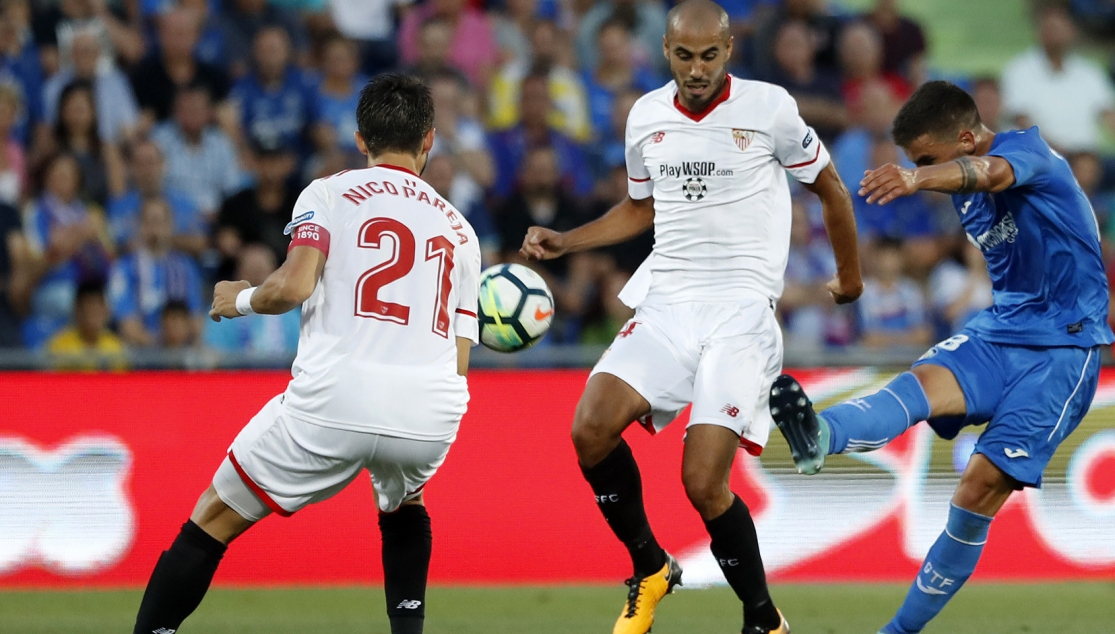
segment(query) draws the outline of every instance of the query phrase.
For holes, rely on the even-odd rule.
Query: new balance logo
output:
[[[620,338],[625,338],[633,333],[635,328],[639,322],[631,321],[616,335]]]
[[[729,403],[722,407],[720,411],[722,413],[724,413],[733,418],[737,417],[740,411],[738,407],[734,406]]]
[[[1007,457],[1013,459],[1021,457],[1029,457],[1028,452],[1023,449],[1014,449],[1004,448],[1004,452]]]
[[[654,134],[651,139],[651,142],[656,144],[661,142],[664,138],[667,133],[663,131],[659,131]]]
[[[397,609],[402,609],[413,610],[417,609],[422,605],[422,601],[416,600],[403,600],[397,607]]]

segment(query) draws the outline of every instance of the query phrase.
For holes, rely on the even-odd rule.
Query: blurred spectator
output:
[[[226,72],[230,61],[226,44],[226,31],[216,4],[211,4],[210,0],[178,0],[177,5],[181,8],[193,13],[197,26],[197,42],[193,49],[194,58],[198,61],[221,69]],[[168,10],[164,9],[163,14]]]
[[[430,156],[422,176],[437,192],[464,215],[476,233],[480,243],[482,258],[485,267],[495,263],[499,260],[500,239],[487,208],[482,197],[470,197],[462,201],[453,198],[454,184],[460,176],[456,173],[455,160],[444,154]]]
[[[929,292],[932,305],[944,328],[939,334],[944,338],[959,331],[978,313],[993,304],[992,285],[987,272],[986,263],[979,248],[971,244],[967,240],[961,239],[956,241],[952,256],[945,258],[934,270],[929,280]]]
[[[71,154],[80,164],[82,176],[81,196],[103,206],[110,196],[120,194],[125,186],[126,170],[118,147],[114,142],[103,140],[98,132],[99,116],[95,107],[93,87],[88,81],[76,80],[63,89],[58,101],[58,116],[53,128],[53,135],[45,139],[33,154],[33,161],[38,164],[42,157],[61,151]]]
[[[81,283],[76,289],[72,324],[51,338],[47,346],[47,351],[51,355],[54,366],[60,369],[72,370],[125,369],[127,364],[123,342],[108,329],[109,313],[105,298],[104,282],[90,281]]]
[[[121,195],[112,198],[107,208],[108,221],[118,249],[129,250],[136,246],[133,242],[137,239],[140,211],[144,200],[157,198],[165,201],[171,209],[174,227],[173,248],[198,256],[206,247],[206,232],[198,208],[192,198],[182,190],[164,187],[164,160],[160,147],[151,140],[141,140],[131,148],[131,187]]]
[[[19,212],[15,207],[0,203],[0,349],[21,347],[20,326],[21,318],[28,313],[33,285],[35,263],[22,230],[22,225]]]
[[[538,10],[538,0],[505,0],[505,11],[495,14],[493,21],[493,27],[496,40],[500,53],[499,64],[504,65],[519,60],[529,64],[531,60],[531,47],[529,35],[532,31]]]
[[[200,338],[199,329],[199,323],[185,301],[175,299],[168,301],[163,308],[160,315],[160,332],[159,347],[168,350],[179,350],[193,348],[198,344]],[[298,316],[299,311],[290,311]]]
[[[175,300],[184,301],[195,318],[201,316],[202,306],[200,271],[191,257],[172,248],[173,228],[171,213],[168,205],[158,198],[144,201],[141,211],[139,231],[140,243],[136,250],[123,256],[113,265],[109,279],[109,294],[113,316],[127,345],[143,347],[159,344],[163,310],[168,302]]]
[[[558,59],[558,34],[553,23],[548,21],[538,21],[531,34],[532,56],[533,62],[515,61],[504,67],[492,81],[489,104],[490,111],[489,124],[494,129],[506,129],[516,124],[520,116],[519,107],[521,89],[524,78],[528,75],[546,76],[552,107],[549,116],[551,127],[580,142],[588,141],[592,133],[585,89],[580,75],[571,68],[563,66]]]
[[[1037,14],[1039,43],[1009,62],[1003,71],[1001,83],[1004,108],[1018,128],[1025,129],[1035,125],[1039,127],[1043,138],[1055,147],[1065,152],[1096,150],[1101,142],[1101,120],[1109,130],[1115,129],[1115,90],[1100,66],[1072,52],[1076,38],[1076,29],[1066,9],[1058,4],[1042,5]]]
[[[466,89],[461,80],[451,73],[441,73],[429,80],[435,111],[434,125],[437,131],[431,156],[446,156],[452,158],[455,174],[448,197],[455,206],[464,210],[483,200],[485,190],[491,186],[495,179],[495,166],[491,155],[488,151],[487,140],[484,129],[480,122],[463,111],[464,96]]]
[[[625,91],[633,91],[643,94],[661,87],[663,83],[659,77],[644,66],[636,66],[633,60],[629,33],[620,22],[607,22],[599,30],[599,61],[596,69],[583,73],[583,80],[588,101],[592,130],[599,136],[609,129],[616,98]]]
[[[42,122],[42,94],[43,78],[38,49],[30,35],[30,6],[26,0],[9,0],[0,5],[0,85],[11,86],[16,92],[23,107],[18,108],[11,132],[14,139],[22,143],[27,143],[31,140],[35,127]]]
[[[252,73],[240,79],[234,86],[230,94],[230,101],[240,115],[241,129],[246,141],[271,145],[279,144],[300,151],[305,147],[304,138],[311,114],[314,97],[310,83],[301,70],[292,65],[290,41],[285,31],[278,26],[264,26],[257,31],[253,49],[254,65]]]
[[[924,347],[929,345],[932,333],[926,313],[922,291],[913,281],[903,276],[903,251],[901,241],[896,239],[880,239],[873,244],[872,272],[865,280],[864,292],[857,305],[860,309],[863,346],[875,348],[902,347]]]
[[[223,131],[208,122],[212,119],[209,92],[199,83],[180,89],[175,99],[174,118],[156,127],[152,137],[159,146],[166,161],[165,183],[168,187],[189,193],[205,222],[211,221],[224,198],[239,189],[243,181],[235,149],[232,142]]]
[[[588,149],[589,161],[593,178],[597,183],[597,189],[611,184],[610,176],[614,168],[625,165],[625,135],[628,116],[635,103],[644,93],[636,90],[628,90],[615,97],[609,113],[610,120],[607,127],[597,130],[596,140]]]
[[[923,195],[899,198],[886,205],[868,205],[865,197],[858,195],[858,186],[866,171],[892,162],[907,167],[912,166],[890,139],[889,130],[899,106],[886,86],[877,83],[866,86],[859,96],[859,118],[854,126],[841,135],[832,147],[833,160],[842,179],[851,191],[860,235],[865,240],[883,237],[910,239],[920,237],[931,238],[935,233],[934,216]]]
[[[838,72],[837,42],[842,26],[841,20],[830,11],[826,0],[782,0],[780,6],[756,27],[755,34],[750,43],[749,60],[750,70],[758,77],[770,76],[776,69],[774,57],[774,42],[781,27],[787,21],[799,21],[806,25],[810,33],[816,55],[815,62],[818,69],[823,72]],[[747,43],[737,42],[736,46],[742,46]]]
[[[459,77],[463,83],[469,84],[470,80],[450,57],[453,40],[453,27],[448,21],[436,17],[425,20],[418,28],[417,37],[418,48],[415,59],[406,66],[406,73],[427,79],[436,75],[451,73]]]
[[[982,122],[990,129],[996,132],[1003,131],[1011,128],[1010,124],[1005,124],[1002,109],[1002,97],[1000,92],[998,79],[993,77],[980,77],[972,81],[972,95]]]
[[[598,34],[604,24],[613,21],[624,25],[633,38],[636,59],[644,65],[649,65],[662,74],[668,72],[668,63],[662,52],[663,35],[666,29],[666,9],[664,3],[633,0],[614,0],[597,3],[583,16],[576,35],[576,49],[582,69],[596,69],[599,63]]]
[[[85,29],[74,34],[69,57],[63,61],[63,68],[45,83],[43,97],[45,117],[49,124],[54,125],[58,117],[60,98],[65,87],[78,80],[88,83],[93,89],[98,120],[98,132],[101,139],[107,142],[122,143],[129,140],[138,122],[138,106],[127,76],[112,63],[98,64],[101,57],[101,44],[96,32]]]
[[[399,42],[402,62],[407,65],[416,65],[421,55],[418,37],[419,26],[431,18],[435,18],[445,22],[451,32],[447,60],[452,66],[465,74],[474,86],[486,86],[489,78],[499,59],[499,54],[491,24],[485,15],[477,9],[466,5],[465,0],[431,0],[407,13],[402,23],[399,34]]]
[[[27,177],[26,162],[22,145],[14,137],[14,128],[21,105],[21,98],[15,87],[9,84],[0,83],[0,204],[17,205],[21,203],[27,186]]]
[[[782,320],[786,338],[798,346],[809,348],[819,348],[824,346],[828,338],[829,308],[833,303],[825,286],[835,275],[835,265],[831,248],[824,236],[814,234],[805,202],[800,196],[793,199],[790,247],[785,275],[784,291],[778,305],[778,310]]]
[[[882,37],[883,47],[883,71],[900,75],[910,80],[915,84],[920,84],[919,78],[923,75],[923,65],[927,47],[925,36],[920,24],[899,14],[898,0],[876,0],[874,9],[862,17],[873,26]]]
[[[358,73],[358,51],[355,43],[340,36],[334,36],[325,41],[322,48],[322,79],[316,88],[311,108],[313,123],[313,140],[318,151],[324,153],[340,151],[350,157],[359,157],[354,135],[357,128],[356,111],[361,91],[369,78]],[[437,125],[439,137],[444,133],[441,127]]]
[[[215,230],[217,248],[223,259],[221,275],[224,280],[231,274],[237,254],[244,244],[260,244],[271,250],[277,263],[284,262],[290,239],[284,232],[286,226],[290,221],[300,190],[290,182],[296,166],[296,157],[292,152],[280,146],[261,145],[255,148],[255,159],[257,166],[257,177],[255,185],[243,190],[225,200],[216,221]]]
[[[414,0],[328,0],[334,26],[344,36],[359,43],[361,51],[363,72],[372,75],[395,67],[398,61],[397,44],[395,40],[395,25],[409,9]]]
[[[562,184],[576,196],[583,197],[591,193],[593,185],[582,150],[574,141],[552,128],[549,122],[549,114],[552,110],[548,86],[548,75],[532,75],[523,79],[520,98],[520,123],[513,128],[492,134],[489,144],[496,167],[496,179],[492,192],[498,196],[507,196],[515,187],[517,175],[529,151],[538,148],[550,148],[556,160]]]
[[[184,9],[172,9],[158,19],[159,50],[137,66],[130,76],[137,100],[146,120],[140,127],[145,130],[154,122],[164,122],[172,116],[174,104],[178,91],[189,86],[200,86],[204,88],[213,102],[223,101],[227,96],[229,89],[229,78],[220,67],[203,62],[196,57],[195,48],[198,43],[199,31],[198,14]]]
[[[260,31],[267,28],[276,28],[285,32],[289,38],[290,44],[299,56],[306,51],[308,40],[304,26],[295,13],[286,8],[278,6],[265,0],[224,0],[222,16],[226,39],[226,52],[228,56],[228,66],[233,77],[240,77],[248,72],[255,41]]]
[[[208,321],[205,326],[204,341],[207,346],[222,352],[293,355],[297,349],[301,321],[299,310],[293,310],[281,315],[264,315],[254,314],[231,320],[223,320],[219,322]],[[254,286],[260,285],[278,266],[271,250],[259,244],[245,246],[239,253],[233,279],[246,280]]]
[[[34,26],[35,39],[41,49],[44,69],[49,76],[59,70],[59,59],[67,58],[75,31],[94,28],[102,42],[106,58],[117,57],[126,65],[135,64],[144,54],[144,41],[139,29],[132,23],[123,3],[115,3],[102,0],[63,0],[50,6],[45,3],[35,3]]]
[[[582,224],[584,220],[575,200],[562,185],[556,153],[548,147],[535,147],[528,151],[518,171],[518,182],[513,194],[497,209],[494,219],[500,235],[501,250],[505,261],[522,261],[517,253],[530,226],[542,226],[558,231],[565,231]],[[594,261],[600,257],[599,253],[581,252],[569,257],[529,264],[544,277],[554,295],[556,306],[555,339],[565,342],[575,341],[584,315],[590,303],[595,270]]]
[[[1102,233],[1102,239],[1105,251],[1105,260],[1109,260],[1115,253],[1115,203],[1115,192],[1101,190],[1101,184],[1104,178],[1104,165],[1099,155],[1089,152],[1080,152],[1067,157],[1077,182],[1088,198]]]
[[[24,342],[30,348],[38,348],[67,323],[71,317],[75,291],[79,282],[105,278],[113,250],[111,238],[102,211],[97,207],[88,205],[80,199],[81,173],[78,161],[69,154],[57,154],[45,160],[42,170],[42,193],[27,209],[24,222],[25,232],[31,253],[41,264],[37,269],[41,273],[31,299],[31,313],[23,325]]]
[[[840,59],[843,72],[842,92],[845,102],[853,110],[852,114],[853,118],[859,114],[853,111],[860,102],[860,94],[867,85],[881,84],[889,90],[894,101],[901,104],[910,96],[912,89],[910,83],[897,74],[883,70],[883,40],[875,28],[864,22],[855,22],[846,26],[841,34],[839,44]]]
[[[783,87],[795,98],[802,118],[815,129],[826,143],[831,143],[848,124],[848,112],[842,100],[841,83],[837,73],[818,68],[815,63],[816,53],[811,32],[806,24],[798,20],[788,20],[781,25],[774,40],[774,71],[765,80]]]

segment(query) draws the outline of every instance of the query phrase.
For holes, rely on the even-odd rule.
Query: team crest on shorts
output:
[[[695,201],[700,200],[707,194],[707,188],[703,180],[697,177],[692,177],[687,179],[683,185],[683,193],[686,199],[690,201]]]
[[[733,129],[732,133],[735,144],[739,147],[741,151],[746,151],[753,139],[755,134],[754,130]]]

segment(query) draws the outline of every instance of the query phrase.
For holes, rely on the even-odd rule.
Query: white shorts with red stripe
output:
[[[652,434],[662,430],[689,404],[693,405],[688,425],[711,424],[729,428],[740,436],[740,445],[752,455],[759,455],[768,440],[773,421],[769,412],[769,390],[781,371],[783,346],[781,332],[770,300],[758,297],[754,301],[710,303],[653,304],[639,307],[634,318],[627,322],[591,372],[614,374],[650,402],[652,412],[639,421]]]
[[[308,505],[325,500],[340,492],[366,468],[370,473],[380,512],[393,512],[404,502],[415,498],[444,461],[452,441],[423,441],[327,427],[299,420],[286,410],[280,394],[268,402],[237,436],[212,480],[220,499],[248,520],[258,521],[272,511],[286,517]]]

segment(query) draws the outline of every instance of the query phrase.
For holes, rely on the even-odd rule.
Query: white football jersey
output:
[[[283,404],[300,419],[326,426],[421,440],[452,440],[469,399],[465,378],[457,374],[457,337],[478,341],[477,311],[481,256],[476,235],[464,217],[415,174],[400,168],[379,166],[344,172],[312,182],[299,196],[288,231],[292,236],[291,246],[308,245],[321,249],[327,257],[322,276],[313,294],[303,305],[298,350]]]
[[[802,182],[812,183],[831,158],[814,131],[800,118],[795,101],[783,88],[763,82],[742,80],[728,76],[726,89],[703,113],[694,114],[681,107],[674,82],[643,96],[633,107],[628,118],[625,143],[630,198],[638,200],[653,196],[655,243],[652,253],[619,297],[633,307],[643,302],[664,304],[699,301],[734,301],[759,296],[774,302],[781,296],[789,248],[791,202],[786,171]]]

